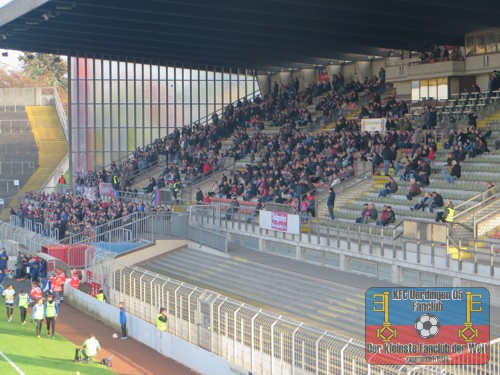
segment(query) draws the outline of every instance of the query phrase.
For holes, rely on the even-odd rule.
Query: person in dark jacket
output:
[[[119,308],[119,318],[122,334],[121,340],[122,339],[126,339],[128,338],[127,331],[127,326],[126,328],[127,320],[127,316],[123,302],[120,302],[118,306]]]
[[[384,164],[384,170],[385,176],[388,176],[389,169],[393,158],[393,154],[391,149],[389,145],[386,144],[386,145],[382,151],[382,157]]]
[[[333,220],[335,219],[334,214],[334,206],[335,202],[336,194],[332,186],[329,189],[330,192],[327,201],[327,205],[330,218]]]
[[[452,184],[458,179],[461,177],[461,167],[458,161],[457,160],[453,160],[452,163],[452,167],[450,172],[448,176],[445,177],[446,181],[448,184]]]
[[[203,201],[203,197],[204,199],[203,193],[201,189],[202,188],[198,188],[198,189],[195,196],[196,201],[199,206]]]
[[[431,203],[429,206],[429,212],[433,213],[434,208],[439,208],[443,207],[444,203],[443,197],[438,193],[437,192],[433,192],[431,193],[432,199]]]
[[[389,194],[392,194],[398,191],[398,185],[396,181],[391,177],[388,177],[388,181],[384,186],[384,187],[379,193],[378,197],[385,197]]]

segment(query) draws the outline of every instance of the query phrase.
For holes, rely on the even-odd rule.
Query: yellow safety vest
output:
[[[104,293],[98,293],[96,297],[99,301],[105,302]]]
[[[25,293],[26,294],[20,294],[19,297],[18,306],[21,307],[28,308],[29,306],[29,295]]]
[[[163,316],[162,314],[158,314],[156,320],[156,327],[161,331],[166,332],[167,330],[167,322],[163,322],[163,321],[159,319]]]
[[[46,317],[50,318],[51,317],[55,317],[56,315],[56,310],[55,301],[54,301],[51,303],[47,302],[46,307]]]
[[[449,211],[447,216],[445,220],[447,222],[452,222],[454,221],[455,209],[451,207],[448,208]]]

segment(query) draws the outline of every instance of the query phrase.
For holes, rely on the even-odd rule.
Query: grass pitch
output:
[[[19,309],[15,308],[12,322],[7,322],[5,307],[2,299],[0,299],[0,353],[4,353],[0,357],[0,374],[5,375],[51,375],[86,374],[90,375],[113,374],[111,370],[98,363],[87,364],[73,363],[75,345],[56,334],[55,340],[47,336],[46,326],[42,326],[42,332],[40,340],[35,337],[35,323],[29,323],[29,314],[26,325],[20,325]],[[8,358],[18,369],[13,366],[4,356]],[[78,343],[79,347],[83,343]]]

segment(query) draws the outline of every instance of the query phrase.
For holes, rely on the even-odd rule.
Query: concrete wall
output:
[[[256,76],[257,81],[259,85],[260,91],[261,89],[262,94],[269,94],[271,89],[270,84],[270,78],[268,74],[260,74]]]
[[[54,100],[53,95],[53,88],[0,88],[0,106],[33,106],[52,105]]]
[[[397,95],[411,95],[411,81],[404,81],[400,82],[395,82],[393,83],[394,87],[396,90]]]

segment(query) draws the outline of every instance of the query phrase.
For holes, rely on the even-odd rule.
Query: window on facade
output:
[[[476,54],[485,54],[486,52],[485,40],[485,36],[483,35],[480,35],[476,36]]]
[[[465,42],[466,56],[470,56],[475,55],[476,52],[475,47],[475,40],[473,36],[467,36]]]
[[[486,52],[489,53],[493,53],[497,51],[496,47],[496,34],[492,33],[490,33],[486,35]]]

